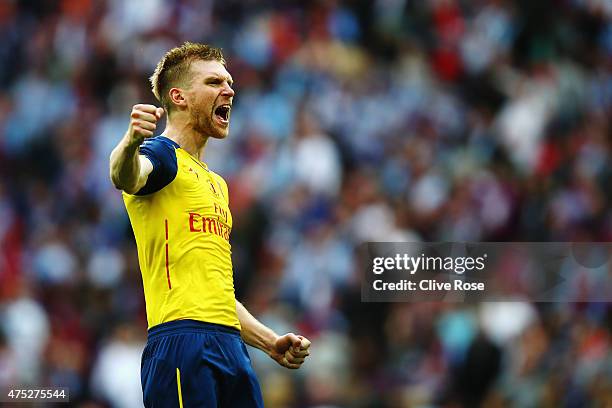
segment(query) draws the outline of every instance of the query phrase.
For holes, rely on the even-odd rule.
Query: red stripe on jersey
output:
[[[165,235],[166,239],[165,248],[165,261],[168,285],[169,289],[172,289],[171,285],[169,267],[169,253],[168,232],[168,221],[166,218],[165,223]]]

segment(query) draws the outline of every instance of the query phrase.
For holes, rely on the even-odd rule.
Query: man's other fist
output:
[[[271,357],[281,365],[291,369],[297,369],[302,365],[306,357],[310,354],[309,349],[311,342],[306,338],[300,335],[296,335],[292,333],[288,333],[278,337],[274,345],[271,355]]]

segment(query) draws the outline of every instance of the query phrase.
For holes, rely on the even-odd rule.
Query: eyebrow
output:
[[[233,79],[230,75],[230,77],[225,77],[221,75],[213,74],[211,74],[205,77],[205,81],[210,81],[208,80],[216,79],[227,80],[229,84],[233,84]]]

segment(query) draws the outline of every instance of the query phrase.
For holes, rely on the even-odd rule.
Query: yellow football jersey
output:
[[[150,159],[154,168],[145,186],[135,195],[122,193],[137,244],[139,263],[142,275],[149,328],[165,322],[180,319],[191,319],[234,327],[240,329],[236,308],[230,245],[229,240],[232,224],[227,185],[221,177],[208,169],[206,165],[192,156],[170,139],[162,136],[146,140],[139,151]]]

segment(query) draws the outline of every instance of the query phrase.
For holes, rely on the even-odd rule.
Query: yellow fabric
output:
[[[182,393],[181,387],[180,372],[179,368],[176,368],[177,380],[178,397],[179,401],[179,408],[183,408]]]
[[[208,169],[206,165],[179,147],[176,151],[178,169],[176,178],[169,184],[157,192],[148,195],[140,196],[122,193],[137,243],[139,261],[143,282],[149,328],[165,322],[181,319],[191,319],[234,327],[240,329],[236,308],[229,237],[232,226],[232,217],[230,212],[227,185],[221,177]]]

